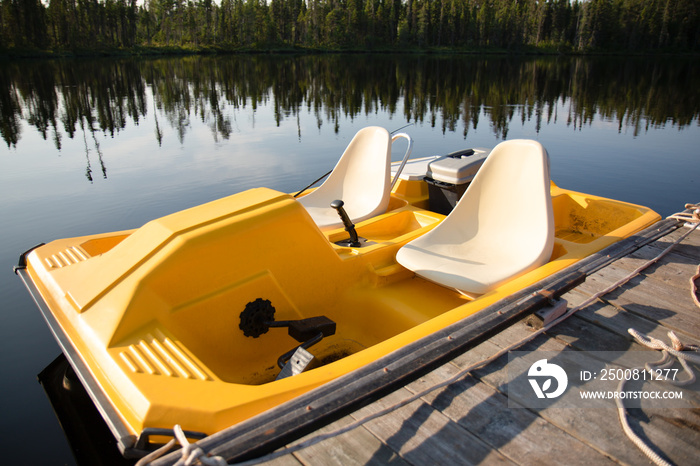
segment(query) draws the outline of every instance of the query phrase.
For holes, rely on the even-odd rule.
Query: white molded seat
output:
[[[488,157],[461,199],[444,221],[431,231],[407,244],[398,251],[397,262],[422,277],[447,287],[454,288],[469,295],[486,293],[504,282],[530,271],[547,262],[552,254],[554,239],[554,223],[551,197],[548,154],[541,144],[532,140],[512,140],[499,143]]]
[[[392,138],[386,129],[379,127],[367,127],[360,130],[351,141],[330,175],[320,187],[297,200],[307,209],[316,224],[323,230],[338,228],[343,225],[336,211],[329,204],[335,200],[343,200],[345,209],[351,221],[358,222],[385,212],[390,201],[390,186],[391,142],[400,136],[409,139],[409,147],[405,159],[410,151],[412,145],[409,138],[404,134],[397,135]]]

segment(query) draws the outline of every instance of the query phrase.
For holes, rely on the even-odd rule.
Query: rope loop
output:
[[[628,331],[638,343],[649,348],[662,351],[663,357],[660,361],[645,364],[645,369],[651,372],[657,369],[662,369],[670,367],[678,360],[689,378],[683,381],[670,379],[664,375],[664,380],[676,386],[692,384],[696,379],[695,373],[688,363],[693,362],[700,365],[700,356],[689,352],[697,352],[699,349],[697,345],[684,344],[673,331],[669,331],[668,335],[671,341],[671,346],[656,338],[644,335],[630,327]],[[625,433],[642,452],[657,465],[665,466],[670,464],[660,456],[633,431],[629,424],[624,404],[621,398],[616,398],[616,403],[621,424]],[[622,379],[618,387],[618,392],[622,392],[626,381]]]
[[[700,204],[694,204],[688,203],[684,205],[686,211],[674,214],[666,218],[680,220],[691,224],[695,224],[700,223]],[[686,210],[691,210],[691,212],[687,212]]]
[[[146,466],[172,449],[179,442],[181,446],[181,457],[175,464],[175,466],[193,466],[199,464],[206,466],[225,466],[228,464],[225,459],[219,456],[211,456],[195,444],[191,444],[185,435],[180,425],[175,425],[173,429],[174,438],[162,447],[142,458],[137,462],[135,466]]]
[[[690,384],[696,380],[696,375],[688,363],[692,362],[696,364],[700,364],[700,355],[692,353],[698,351],[697,345],[687,345],[681,342],[673,331],[669,331],[668,335],[673,346],[668,345],[662,341],[653,337],[648,337],[638,332],[632,328],[627,330],[639,343],[649,348],[662,351],[663,359],[655,363],[647,363],[645,368],[650,371],[660,368],[670,367],[676,360],[680,363],[688,377],[685,381],[667,380],[668,382],[678,386]]]
[[[180,425],[175,425],[173,429],[175,437],[182,446],[182,457],[174,466],[192,466],[198,463],[207,466],[225,466],[228,464],[221,456],[210,456],[195,444],[190,444],[183,431]]]

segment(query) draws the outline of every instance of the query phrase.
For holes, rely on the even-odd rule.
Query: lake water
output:
[[[333,167],[352,136],[363,126],[376,125],[409,133],[415,140],[413,156],[443,154],[467,147],[492,147],[504,139],[527,138],[539,140],[550,152],[552,179],[561,186],[649,206],[665,216],[682,209],[685,202],[700,202],[700,61],[690,59],[544,58],[358,55],[281,56],[257,55],[129,60],[100,59],[55,61],[24,61],[0,64],[0,291],[2,310],[0,314],[0,441],[8,463],[21,462],[27,452],[45,464],[72,464],[72,455],[36,375],[61,352],[12,267],[20,253],[41,242],[64,237],[135,228],[154,218],[256,186],[265,186],[294,193]],[[397,147],[395,159],[401,158],[403,147]]]

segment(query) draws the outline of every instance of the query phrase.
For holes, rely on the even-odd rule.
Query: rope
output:
[[[696,305],[696,306],[700,307],[700,300],[698,296],[697,280],[700,279],[700,266],[699,264],[695,275],[690,278],[691,296]]]
[[[681,212],[673,214],[667,218],[679,220],[684,221],[690,223],[696,223],[700,222],[700,204],[689,204],[691,203],[685,204],[685,210],[691,210],[691,212]]]
[[[175,439],[171,439],[168,443],[156,450],[141,458],[134,466],[146,466],[155,460],[159,458],[172,449],[177,443]]]
[[[676,359],[679,361],[690,378],[684,381],[668,380],[675,385],[680,386],[694,383],[696,379],[695,374],[688,364],[689,361],[700,365],[700,355],[695,355],[683,351],[699,351],[700,349],[697,345],[689,345],[683,344],[674,332],[670,331],[668,335],[672,342],[673,346],[668,345],[662,341],[653,337],[646,336],[631,328],[627,330],[639,343],[649,348],[662,351],[663,358],[659,361],[654,363],[647,363],[645,368],[650,371],[657,368],[663,368],[670,367]],[[671,356],[676,358],[675,360]]]
[[[678,360],[689,378],[683,381],[678,381],[668,378],[664,373],[660,373],[666,381],[676,386],[682,386],[694,383],[696,376],[688,362],[700,363],[700,356],[688,353],[683,351],[699,351],[700,347],[696,345],[689,345],[683,344],[673,331],[667,332],[673,346],[670,346],[658,339],[644,335],[631,327],[627,330],[639,344],[662,352],[662,359],[656,362],[645,364],[644,369],[652,373],[657,369],[669,368]],[[651,460],[659,466],[670,466],[669,462],[664,459],[633,431],[627,419],[627,412],[622,397],[617,397],[615,401],[617,406],[618,414],[623,430],[630,440]],[[693,211],[674,214],[668,217],[693,224],[692,228],[677,241],[666,249],[669,250],[685,238],[700,225],[700,206],[696,204],[686,204],[685,208]],[[700,276],[700,266],[699,264],[696,274],[690,278],[691,292],[692,297],[697,306],[700,307],[698,297],[696,281]],[[627,381],[623,377],[617,388],[618,392],[624,392],[624,386]]]
[[[323,179],[332,173],[332,169],[302,189],[293,196],[295,198],[302,194],[304,192],[311,187],[315,185],[315,184]]]
[[[672,464],[662,458],[635,433],[629,424],[626,413],[626,410],[622,401],[619,398],[615,400],[617,406],[619,418],[624,432],[631,441],[652,461],[659,466],[670,466]],[[618,392],[622,392],[625,382],[623,378],[618,387]]]
[[[670,218],[686,222],[686,225],[694,224],[693,229],[697,228],[700,223],[700,204],[685,204],[685,209],[692,209],[692,212],[682,212],[674,214],[666,218]],[[696,282],[700,279],[700,266],[699,264],[696,273],[689,279],[691,290],[691,296],[697,307],[700,307],[700,299]]]
[[[175,466],[192,466],[198,464],[205,466],[225,466],[228,464],[221,456],[210,456],[195,444],[190,444],[183,431],[180,425],[175,425],[173,429],[175,439],[171,440],[165,445],[139,460],[135,466],[145,466],[163,455],[169,451],[179,442],[182,448],[181,450],[182,456],[175,464]]]
[[[699,351],[700,347],[696,345],[687,345],[682,343],[672,330],[668,335],[672,343],[672,347],[658,339],[644,335],[631,328],[627,330],[638,343],[649,348],[662,351],[662,359],[654,363],[647,363],[643,369],[653,373],[657,369],[670,367],[678,360],[689,378],[683,381],[670,379],[662,373],[656,372],[664,377],[665,381],[677,386],[682,386],[694,383],[696,379],[695,373],[687,362],[700,363],[700,356],[688,353],[683,351]],[[662,458],[634,432],[628,422],[626,409],[622,398],[617,396],[616,401],[619,418],[625,433],[644,454],[657,465],[663,466],[671,464]],[[618,386],[618,392],[624,391],[624,386],[627,381],[623,377]]]

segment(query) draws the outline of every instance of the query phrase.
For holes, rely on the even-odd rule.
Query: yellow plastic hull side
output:
[[[358,233],[370,242],[363,248],[346,248],[332,243],[347,236],[342,229],[321,233],[301,205],[289,195],[262,188],[241,193],[150,222],[138,230],[54,241],[29,253],[27,271],[53,315],[130,431],[137,435],[146,427],[171,428],[174,424],[210,434],[273,407],[366,364],[476,312],[659,220],[658,215],[646,208],[560,189],[552,183],[556,231],[555,248],[550,262],[474,300],[420,278],[396,263],[395,254],[402,245],[433,228],[445,217],[423,209],[428,204],[425,183],[401,180],[394,190],[388,212],[357,224]],[[277,357],[299,344],[282,329],[272,329],[257,338],[245,337],[239,327],[241,311],[258,298],[269,300],[275,308],[275,320],[290,320],[323,315],[337,323],[336,333],[310,349],[321,366],[277,382]],[[507,223],[507,209],[518,206],[504,206],[504,228],[518,228]]]

